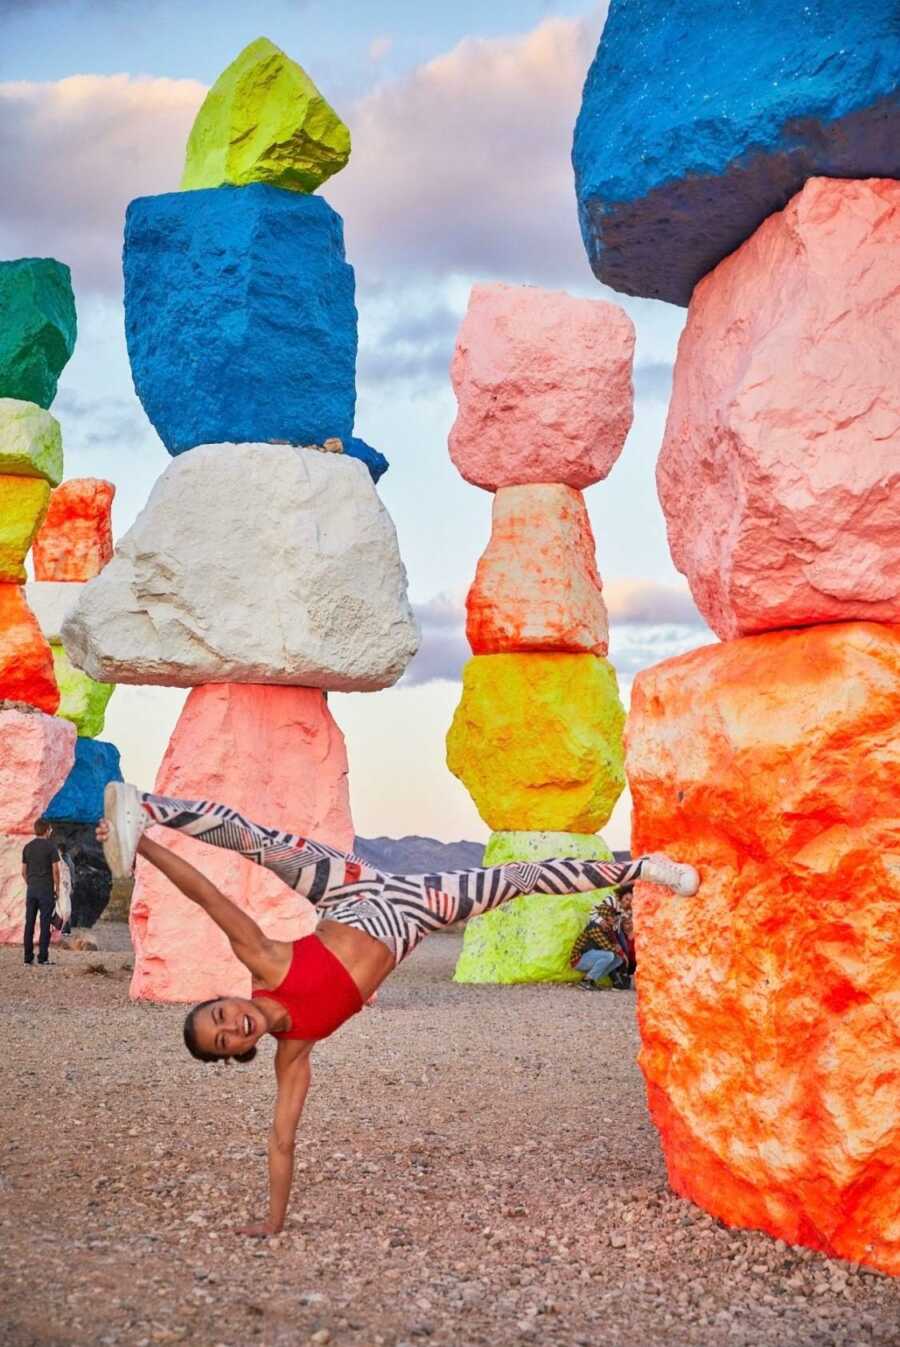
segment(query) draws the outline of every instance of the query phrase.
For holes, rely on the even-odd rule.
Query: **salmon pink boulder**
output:
[[[640,673],[635,682],[628,725],[628,771],[634,803],[632,853],[664,850],[699,867],[702,883],[696,899],[686,900],[654,886],[639,886],[635,900],[641,1064],[673,1187],[728,1224],[763,1229],[773,1236],[900,1275],[900,825],[897,806],[900,771],[900,627],[852,622],[765,634],[703,648]]]
[[[679,347],[670,412],[656,477],[674,561],[688,579],[697,607],[721,639],[760,631],[853,619],[900,622],[900,388],[897,377],[897,350],[900,343],[900,181],[878,179],[861,181],[815,178],[696,287]]]
[[[47,513],[33,543],[32,551],[36,580],[40,582],[86,581],[97,576],[113,555],[111,509],[116,487],[103,479],[81,478],[66,481],[52,492]]]
[[[492,532],[467,598],[467,638],[475,655],[520,651],[554,651],[606,655],[608,647],[607,615],[596,565],[594,538],[582,494],[567,485],[533,485],[500,488],[494,498]]]
[[[175,797],[210,798],[231,806],[264,825],[312,837],[345,850],[352,850],[354,834],[349,808],[346,749],[322,691],[297,687],[216,684],[195,688],[188,697],[157,776],[155,791]],[[250,995],[250,974],[235,958],[223,933],[151,866],[139,860],[130,920],[135,960],[131,997],[155,1001],[196,1001],[222,994]],[[276,939],[296,939],[313,931],[317,920],[312,906],[269,872],[231,852],[222,851],[158,827],[153,839],[183,854]]]
[[[635,336],[632,322],[619,306],[528,286],[475,285],[459,333],[450,373],[460,409],[449,437],[450,456],[465,480],[492,492],[502,486],[560,482],[579,490],[606,477],[621,451],[633,417],[632,362]]]

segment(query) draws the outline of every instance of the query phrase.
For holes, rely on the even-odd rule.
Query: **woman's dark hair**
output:
[[[216,1003],[220,998],[212,998],[194,1006],[188,1013],[184,1021],[183,1032],[184,1041],[188,1050],[195,1059],[205,1063],[223,1061],[228,1062],[232,1060],[243,1063],[252,1061],[258,1053],[255,1046],[251,1047],[246,1053],[233,1055],[221,1054],[208,1052],[200,1047],[197,1041],[195,1023],[195,1018],[199,1011]]]

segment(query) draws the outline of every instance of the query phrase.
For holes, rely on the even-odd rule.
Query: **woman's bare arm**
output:
[[[225,933],[237,958],[254,974],[264,979],[269,975],[274,949],[273,943],[250,916],[224,895],[206,877],[187,861],[173,851],[156,843],[145,835],[140,840],[137,851],[171,881],[186,897],[200,906]]]
[[[279,1042],[275,1062],[278,1090],[274,1119],[268,1142],[269,1212],[265,1220],[240,1229],[238,1233],[256,1237],[265,1237],[277,1234],[283,1229],[293,1178],[295,1137],[311,1080],[310,1053],[313,1044],[296,1040]]]

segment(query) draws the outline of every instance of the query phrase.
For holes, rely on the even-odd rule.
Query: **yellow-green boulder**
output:
[[[50,413],[35,403],[14,398],[0,398],[0,474],[44,478],[53,486],[58,486],[62,480],[63,468],[63,450],[59,423]]]
[[[96,738],[104,728],[106,707],[115,689],[115,685],[97,682],[71,664],[63,646],[57,642],[51,642],[50,646],[53,657],[54,670],[60,693],[60,702],[56,714],[71,721],[75,725],[78,736],[82,738]]]
[[[291,191],[310,193],[346,165],[350,152],[350,131],[325,100],[305,71],[263,36],[246,47],[214,84],[197,114],[188,142],[181,188],[187,190],[260,182]]]
[[[625,784],[623,738],[624,715],[614,670],[607,660],[593,655],[519,653],[475,656],[464,667],[462,697],[447,737],[447,765],[468,789],[482,818],[492,830],[594,832],[606,823]]]
[[[10,475],[0,475],[0,583],[24,584],[27,577],[22,563],[48,507],[51,491],[50,483],[41,477]]]
[[[560,896],[541,894],[523,895],[466,922],[463,945],[453,978],[456,982],[494,984],[581,981],[582,975],[568,966],[572,945],[587,923],[589,911],[610,889]],[[537,861],[560,858],[613,860],[612,853],[600,836],[550,832],[501,832],[493,834],[484,852],[484,866],[498,865],[513,861]]]

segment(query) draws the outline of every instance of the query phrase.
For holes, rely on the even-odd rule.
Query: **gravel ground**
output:
[[[0,1147],[0,1339],[5,1347],[178,1343],[207,1347],[402,1346],[532,1343],[664,1347],[853,1347],[900,1342],[900,1281],[789,1248],[760,1234],[730,1231],[669,1192],[637,1069],[633,995],[575,988],[462,988],[448,981],[459,946],[457,935],[434,935],[382,991],[380,1001],[314,1052],[312,1091],[299,1135],[294,1205],[282,1237],[260,1244],[233,1235],[234,1224],[262,1213],[265,1141],[274,1092],[267,1047],[253,1066],[202,1067],[180,1047],[180,1009],[129,1004],[125,928],[99,924],[100,953],[55,953],[55,968],[23,969],[18,950],[0,949],[0,993],[5,1031]]]

